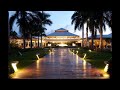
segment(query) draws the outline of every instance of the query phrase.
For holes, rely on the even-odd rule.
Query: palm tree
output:
[[[10,32],[9,19],[9,11],[8,13],[8,50],[10,50]]]
[[[95,27],[95,12],[92,11],[75,11],[71,18],[72,19],[72,24],[75,23],[75,27],[74,27],[76,31],[76,28],[78,28],[79,31],[81,28],[83,28],[85,23],[87,23],[87,29],[86,29],[86,33],[88,37],[88,27],[91,33],[92,45],[91,45],[91,49],[93,49],[93,39],[94,39],[94,27]],[[83,41],[83,35],[82,35],[82,41]],[[86,39],[86,41],[89,41]],[[82,47],[83,47],[83,44]],[[82,33],[83,34],[83,33]]]
[[[78,27],[78,30],[81,30],[82,27],[82,47],[84,47],[83,41],[84,39],[84,25],[88,18],[88,13],[86,12],[80,11],[82,12],[78,11],[75,11],[71,18],[72,20],[71,24],[73,24],[74,22],[75,26],[74,29],[76,30]]]
[[[103,39],[102,41],[103,37],[102,39],[103,31],[104,30],[106,30],[106,23],[107,21],[105,15],[106,17],[106,11],[100,11],[96,12],[96,18],[97,22],[96,23],[98,24],[100,36],[100,45],[99,46],[101,47],[99,47],[101,51],[103,47]]]
[[[112,29],[112,11],[106,11],[105,13],[105,17],[104,17],[108,26],[111,27],[111,31]]]
[[[47,29],[43,28],[46,26],[44,25],[51,25],[52,23],[53,22],[49,19],[47,19],[51,16],[50,15],[42,11],[43,12],[35,11],[33,12],[35,13],[38,20],[39,20],[37,26],[38,24],[38,42],[39,40],[39,34],[41,37],[41,49],[42,47],[42,35],[45,35],[41,33],[43,33],[46,31],[43,31]]]
[[[87,20],[86,32],[86,46],[89,47],[88,35],[88,26],[89,20]]]
[[[23,39],[23,49],[25,49],[25,34],[27,33],[26,30],[26,26],[27,28],[26,24],[26,20],[27,12],[25,11],[16,11],[15,14],[10,17],[10,21],[9,22],[10,26],[10,30],[12,30],[13,23],[14,23],[16,19],[17,21],[17,23],[20,29],[19,29],[22,35]]]

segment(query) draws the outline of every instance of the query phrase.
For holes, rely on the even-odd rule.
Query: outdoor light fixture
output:
[[[92,52],[90,49],[89,52]]]
[[[13,61],[11,64],[14,70],[14,72],[18,71],[17,66],[16,66],[18,63],[18,61]]]
[[[36,56],[38,59],[39,61],[39,56],[38,55],[40,54],[36,54]]]
[[[84,60],[86,56],[86,53],[83,58]]]
[[[108,65],[107,63],[104,69],[105,72],[109,71],[108,70],[109,63]]]
[[[78,54],[78,51],[76,51],[76,54]]]

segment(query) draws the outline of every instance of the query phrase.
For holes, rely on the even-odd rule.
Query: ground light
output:
[[[78,51],[76,51],[76,54],[78,54]]]
[[[103,74],[103,76],[108,78],[109,77],[109,73],[108,75],[107,73],[109,65],[107,62],[108,61],[103,62],[106,64],[104,70],[105,74]]]
[[[89,52],[92,52],[90,49]]]
[[[40,54],[36,54],[36,56],[38,59],[39,61],[39,56],[38,55]]]
[[[107,63],[104,69],[105,72],[109,71],[108,70],[109,63],[108,65]]]
[[[86,56],[86,55],[86,52],[83,58],[84,60]]]
[[[16,65],[18,64],[18,61],[13,61],[11,64],[14,70],[14,72],[17,72],[18,70]]]

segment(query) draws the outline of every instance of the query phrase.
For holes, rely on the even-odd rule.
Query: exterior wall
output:
[[[43,38],[43,39],[42,43],[44,47],[48,46],[48,44],[50,44],[54,46],[56,46],[58,44],[67,44],[69,46],[75,46],[73,45],[74,43],[76,47],[77,46],[80,46],[82,42],[83,41],[79,38],[81,37],[63,37],[57,36],[59,37],[47,37]],[[10,43],[15,43],[19,46],[17,47],[23,48],[23,39],[10,39]],[[33,38],[32,42],[33,44],[32,48],[37,48],[38,46],[38,39],[37,38]],[[103,39],[103,47],[106,48],[106,46],[111,46],[111,41],[110,43],[109,39],[107,43],[105,39]],[[99,39],[94,39],[94,45],[95,47],[99,47],[100,41]],[[26,40],[26,48],[30,48],[30,39],[28,40]],[[84,46],[86,46],[86,39],[84,39]],[[91,40],[89,40],[89,45],[91,45]],[[41,40],[39,40],[40,45],[41,44]]]

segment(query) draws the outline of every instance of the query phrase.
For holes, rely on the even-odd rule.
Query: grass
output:
[[[19,63],[17,65],[18,68],[21,69],[31,64],[37,60],[36,53],[39,53],[39,56],[40,58],[46,55],[47,53],[48,55],[49,49],[41,48],[36,48],[34,49],[28,49],[24,50],[18,49],[13,49],[12,48],[11,53],[8,57],[8,61],[9,71],[8,73],[13,73],[12,67],[11,66],[11,62],[14,61],[19,61]],[[22,54],[22,56],[18,54],[18,52],[19,50]]]
[[[85,60],[90,63],[93,64],[91,65],[99,69],[104,69],[105,65],[104,61],[105,61],[109,60],[112,56],[112,54],[113,53],[104,51],[100,52],[96,51],[89,52],[89,49],[84,48],[86,49],[82,48],[76,49],[78,48],[74,49],[74,53],[76,53],[76,51],[78,51],[78,55],[82,58],[83,58],[85,53],[86,53],[86,57]]]

